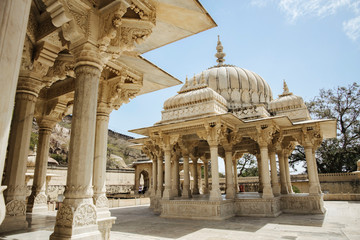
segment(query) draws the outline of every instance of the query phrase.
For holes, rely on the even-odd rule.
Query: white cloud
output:
[[[264,7],[270,4],[277,4],[280,10],[285,14],[287,18],[290,23],[295,23],[298,18],[305,17],[317,17],[324,18],[324,17],[336,14],[340,9],[346,9],[350,11],[356,17],[343,21],[343,29],[347,36],[351,39],[355,41],[360,38],[360,0],[251,0],[251,4],[258,7]]]
[[[310,0],[312,1],[306,0],[280,0],[279,5],[280,9],[286,14],[290,21],[290,22],[294,22],[298,18],[302,16],[310,16],[325,17],[329,15],[336,14],[337,10],[343,7],[348,7],[352,4],[352,0]]]
[[[360,39],[360,16],[357,17],[349,20],[350,21],[343,22],[343,28],[347,36],[354,41],[356,41],[359,37]]]

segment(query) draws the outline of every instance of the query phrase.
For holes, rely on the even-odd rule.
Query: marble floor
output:
[[[276,218],[236,217],[221,221],[211,221],[168,219],[161,218],[153,213],[147,206],[126,207],[111,209],[112,215],[117,217],[116,224],[112,227],[111,239],[133,239],[137,240],[144,239],[175,239],[188,240],[192,239],[213,240],[248,239],[257,239],[261,240],[272,239],[314,239],[318,240],[325,239],[333,240],[338,239],[345,239],[360,240],[360,202],[337,201],[331,202],[329,201],[324,203],[327,210],[326,215],[305,215],[283,214]],[[13,240],[17,239],[21,240],[26,239],[48,239],[52,231],[55,220],[55,212],[44,215],[29,216],[30,228],[25,231],[14,232],[3,235],[0,234],[0,239]]]

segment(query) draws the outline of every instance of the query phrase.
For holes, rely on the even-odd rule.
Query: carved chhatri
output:
[[[315,150],[324,139],[336,136],[336,120],[311,120],[307,109],[301,97],[293,95],[284,80],[284,92],[276,99],[272,100],[272,92],[268,84],[255,73],[230,65],[223,64],[225,54],[219,38],[217,48],[217,65],[186,80],[178,94],[165,101],[161,120],[150,127],[132,130],[132,132],[147,136],[133,141],[146,147],[145,153],[152,159],[157,156],[158,171],[156,195],[151,195],[151,207],[163,217],[199,219],[225,219],[236,215],[245,216],[277,216],[283,212],[324,213],[322,195],[318,178],[315,157]],[[290,179],[288,157],[298,143],[305,147],[310,187],[309,195],[290,198],[286,195],[293,194]],[[245,153],[256,154],[259,172],[259,193],[250,196],[238,194],[236,161]],[[225,160],[226,190],[225,195],[220,191],[218,166],[219,156]],[[171,159],[180,158],[183,162],[184,178],[181,198],[178,192],[178,166],[180,162]],[[204,164],[204,187],[199,187],[200,178],[197,174],[197,166],[199,162]],[[276,153],[277,154],[280,168],[280,182],[277,175]],[[208,162],[211,166],[211,187],[209,186],[208,171]],[[308,205],[298,209],[294,203],[307,202]],[[163,158],[165,162],[165,187],[163,190]],[[180,148],[181,156],[170,154]],[[192,170],[189,166],[190,159],[193,165]],[[162,152],[157,152],[155,148],[162,149]],[[199,193],[205,196],[198,197]],[[191,185],[190,175],[193,179]]]

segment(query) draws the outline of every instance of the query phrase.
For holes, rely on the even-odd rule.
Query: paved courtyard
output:
[[[192,239],[213,240],[248,239],[290,239],[288,240],[297,239],[329,239],[333,240],[338,239],[347,239],[360,240],[360,202],[353,202],[340,201],[336,202],[324,202],[328,212],[324,215],[303,215],[283,214],[277,218],[236,217],[223,221],[211,221],[168,219],[161,218],[154,214],[149,210],[148,206],[126,207],[111,210],[112,214],[117,217],[116,224],[112,227],[111,239],[133,239],[137,240],[144,239],[175,239],[188,240]],[[39,215],[32,217],[31,226],[27,231],[19,232],[15,232],[5,235],[0,235],[0,239],[8,240],[23,239],[48,239],[52,231],[55,220],[55,213],[47,215]]]

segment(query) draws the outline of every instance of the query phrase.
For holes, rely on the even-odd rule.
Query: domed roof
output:
[[[282,109],[291,109],[305,107],[305,105],[302,97],[294,95],[291,91],[290,93],[286,83],[284,79],[284,89],[283,94],[279,95],[279,98],[275,99],[269,103],[268,109],[271,111],[274,111]]]
[[[168,99],[164,103],[164,111],[162,111],[162,120],[158,123],[172,122],[186,119],[212,115],[220,114],[228,112],[227,106],[227,101],[219,94],[205,84],[204,76],[202,76],[201,80],[198,82],[195,77],[189,81],[187,78],[186,81],[181,91],[178,92],[178,94]]]
[[[268,108],[269,112],[270,112],[275,115],[287,115],[291,120],[296,121],[308,120],[310,117],[309,113],[305,104],[302,97],[294,95],[292,92],[290,92],[286,83],[284,79],[284,83],[283,90],[284,88],[283,94],[279,95],[279,98],[278,98],[274,100],[269,103]]]
[[[168,99],[164,103],[164,110],[168,110],[170,109],[177,108],[189,105],[213,100],[226,107],[227,101],[219,94],[212,89],[207,86],[204,82],[204,76],[201,81],[197,82],[194,77],[190,83],[187,78],[184,85],[178,94]]]
[[[222,52],[223,47],[218,39],[217,48],[217,52],[215,55],[217,58],[218,65],[214,66],[194,76],[195,80],[199,83],[203,75],[205,83],[212,89],[224,97],[227,102],[227,107],[232,110],[234,109],[246,107],[259,104],[268,104],[272,99],[272,91],[268,84],[257,74],[253,72],[236,66],[223,64],[225,53]],[[181,92],[187,87],[184,85],[180,90]]]

